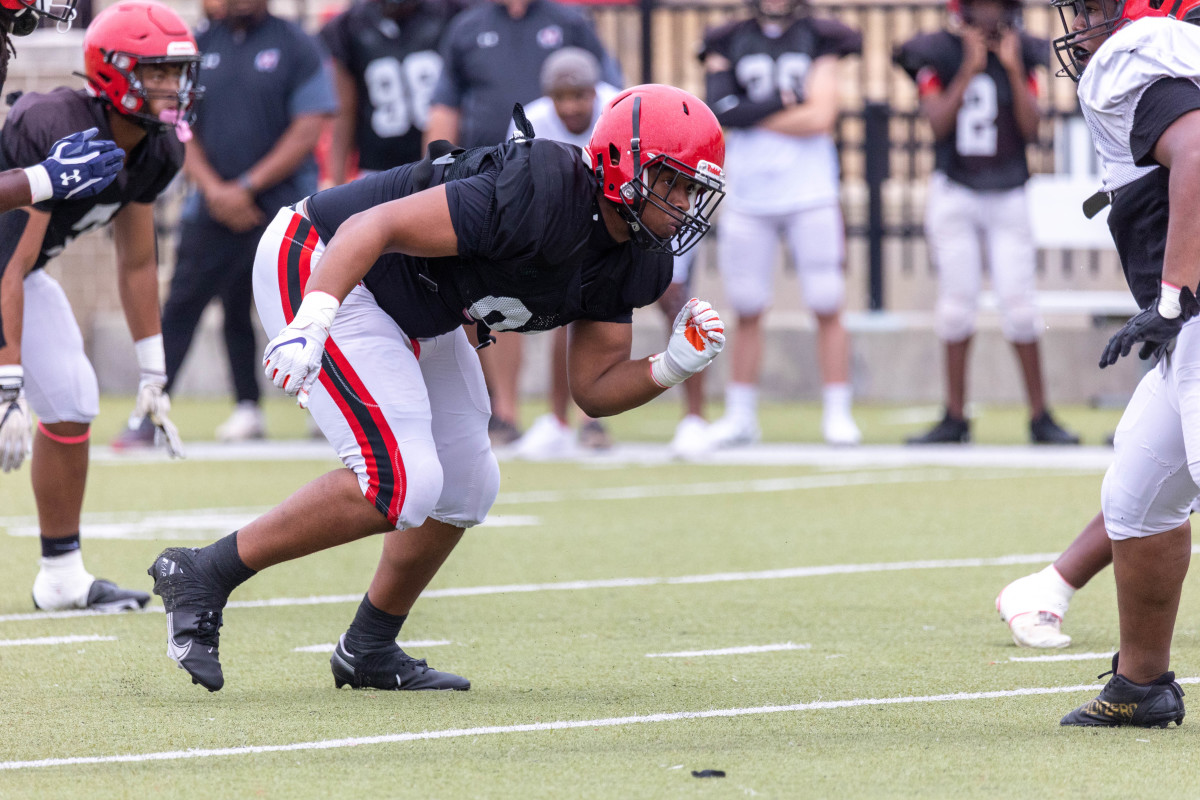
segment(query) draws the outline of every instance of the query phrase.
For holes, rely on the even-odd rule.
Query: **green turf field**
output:
[[[1096,469],[896,467],[829,468],[507,462],[495,523],[469,533],[401,632],[412,653],[473,680],[471,692],[420,694],[335,690],[325,650],[348,625],[380,550],[373,539],[265,571],[235,593],[220,640],[227,685],[214,695],[196,686],[166,657],[162,613],[48,618],[31,613],[29,590],[38,557],[27,472],[0,477],[0,503],[6,556],[0,568],[0,798],[103,798],[848,797],[1190,797],[1200,791],[1196,719],[1166,731],[1060,729],[1058,717],[1094,694],[1106,658],[1053,662],[1011,661],[1044,653],[1017,650],[994,612],[993,599],[1005,582],[1045,565],[1036,554],[1057,552],[1097,510],[1101,472]],[[96,463],[91,473],[84,528],[86,561],[93,573],[149,589],[144,571],[163,545],[155,532],[200,546],[335,463],[190,460],[178,463]],[[1075,597],[1066,625],[1074,654],[1109,653],[1117,643],[1114,594],[1108,572]],[[1200,588],[1193,577],[1185,591],[1172,662],[1180,678],[1200,676]],[[618,440],[667,440],[677,410],[658,402],[615,423]],[[765,408],[768,440],[813,439],[819,417],[815,407]],[[858,414],[869,442],[892,443],[922,426],[905,410],[878,408]],[[986,444],[1023,441],[1020,409],[984,409],[976,435]],[[182,402],[177,411],[185,440],[205,439],[228,410],[224,404]],[[1096,445],[1115,424],[1116,412],[1063,408],[1061,418]],[[274,434],[303,436],[304,420],[281,401],[269,410]],[[126,401],[107,401],[95,438],[103,444],[119,424]],[[693,778],[692,770],[724,770],[725,778]],[[760,648],[760,653],[707,654],[728,648]]]

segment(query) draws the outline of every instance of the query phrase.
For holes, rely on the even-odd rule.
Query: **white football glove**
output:
[[[161,334],[136,341],[135,346],[140,372],[140,377],[134,410],[129,419],[129,428],[137,428],[143,418],[148,417],[156,429],[155,444],[165,443],[169,456],[173,458],[183,458],[184,454],[180,436],[174,423],[169,418],[170,400],[165,388],[166,380],[165,359]]]
[[[725,340],[723,323],[718,314],[708,302],[693,298],[685,304],[675,320],[666,351],[650,357],[651,377],[658,386],[668,388],[682,382],[692,375],[705,369],[723,348]]]
[[[18,365],[0,366],[0,470],[8,472],[19,468],[26,457],[31,453],[32,441],[32,421],[26,404],[23,385],[23,368]]]
[[[263,361],[265,373],[275,386],[281,388],[289,395],[295,395],[301,408],[307,407],[309,391],[319,377],[324,350],[329,331],[340,304],[336,298],[326,292],[312,291],[305,296],[292,321],[267,346]]]

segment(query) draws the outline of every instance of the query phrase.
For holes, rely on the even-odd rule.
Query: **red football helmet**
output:
[[[84,40],[84,63],[89,93],[105,100],[121,114],[165,127],[194,119],[194,106],[204,90],[196,85],[200,56],[195,40],[184,22],[171,8],[150,0],[122,0],[100,13],[87,28]],[[138,66],[181,64],[183,68],[178,89],[156,92],[146,89],[137,75]],[[152,96],[165,96],[176,101],[177,106],[160,117],[152,114],[148,102]]]
[[[645,249],[679,255],[694,246],[711,226],[710,217],[724,194],[724,139],[721,127],[711,110],[700,99],[681,89],[661,84],[644,84],[623,91],[609,102],[597,120],[587,149],[605,198],[615,203],[630,226],[634,242]],[[642,215],[649,202],[678,222],[678,230],[669,238],[659,237],[643,224]],[[666,201],[679,179],[689,181],[689,207],[686,211]]]
[[[1091,53],[1081,46],[1082,42],[1109,36],[1128,22],[1145,17],[1166,17],[1192,22],[1200,22],[1200,0],[1100,0],[1099,9],[1088,13],[1086,0],[1050,0],[1057,9],[1066,34],[1053,40],[1054,50],[1063,69],[1058,73],[1078,82]],[[1081,18],[1085,21],[1081,27],[1075,28],[1075,18]]]
[[[54,20],[68,27],[75,16],[77,0],[64,0],[56,4],[49,0],[0,0],[0,23],[7,22],[13,35],[23,36],[32,32],[43,17]]]

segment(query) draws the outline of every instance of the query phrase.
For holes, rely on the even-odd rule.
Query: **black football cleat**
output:
[[[1044,411],[1041,415],[1030,421],[1030,432],[1031,442],[1035,444],[1076,445],[1080,444],[1080,436],[1061,427],[1048,411]]]
[[[1171,722],[1181,725],[1185,715],[1182,687],[1175,681],[1175,674],[1169,670],[1148,685],[1136,684],[1115,673],[1118,658],[1114,655],[1113,664],[1114,674],[1097,697],[1063,717],[1060,724],[1064,726],[1114,727],[1125,726],[1152,728],[1167,728]]]
[[[947,411],[943,418],[932,428],[923,434],[906,438],[906,444],[913,445],[942,444],[961,444],[970,442],[970,426],[966,419],[954,417]]]
[[[430,668],[424,659],[415,659],[405,653],[398,645],[392,650],[380,653],[351,654],[346,647],[344,634],[340,639],[330,661],[337,689],[349,684],[354,689],[371,688],[385,690],[453,690],[464,691],[470,689],[470,681],[460,676]]]
[[[102,579],[95,579],[89,589],[86,601],[86,608],[108,612],[132,610],[137,610],[145,607],[150,599],[150,594],[142,591],[121,588],[110,581]]]
[[[223,676],[218,653],[219,631],[222,624],[222,612],[228,597],[212,587],[196,563],[196,548],[168,548],[162,552],[147,572],[155,580],[153,591],[163,599],[168,631],[167,654],[190,674],[194,683],[214,692],[223,688]]]

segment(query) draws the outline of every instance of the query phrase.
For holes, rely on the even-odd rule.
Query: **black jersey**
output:
[[[777,31],[764,27],[752,19],[730,23],[706,32],[700,55],[702,61],[710,54],[721,55],[731,63],[731,70],[707,73],[708,100],[721,123],[728,127],[750,127],[783,107],[780,92],[787,89],[803,102],[805,82],[812,62],[825,55],[844,56],[862,52],[862,34],[837,21],[804,16]]]
[[[150,132],[129,154],[125,165],[110,185],[92,197],[39,203],[34,207],[51,215],[35,267],[40,268],[77,236],[105,225],[128,203],[151,203],[166,187],[182,166],[184,151],[173,130],[156,130]],[[0,134],[0,170],[28,167],[41,162],[57,140],[81,130],[97,127],[100,139],[113,139],[103,102],[83,92],[61,87],[49,93],[29,93],[22,96],[13,107]]]
[[[430,103],[441,69],[442,61],[438,49],[439,40],[451,14],[449,4],[425,0],[411,16],[398,21],[386,16],[381,2],[363,2],[338,15],[320,33],[333,58],[354,77],[357,96],[355,142],[361,168],[378,171],[421,159],[421,135],[427,124]]]
[[[1140,308],[1149,307],[1158,297],[1165,255],[1169,216],[1169,191],[1170,171],[1153,160],[1153,151],[1160,136],[1178,118],[1200,107],[1200,90],[1190,78],[1159,78],[1149,86],[1138,100],[1128,141],[1131,160],[1139,167],[1158,166],[1148,173],[1113,192],[1108,224],[1119,254],[1128,285]]]
[[[972,78],[968,86],[953,130],[946,136],[935,141],[935,167],[954,181],[976,190],[1002,190],[1022,186],[1030,178],[1025,150],[1026,142],[1019,129],[1014,112],[1013,90],[1006,71],[995,54],[989,52],[986,69]],[[948,86],[958,73],[963,61],[963,45],[960,37],[947,30],[915,37],[898,48],[894,59],[916,81],[923,92]],[[1048,65],[1049,45],[1047,41],[1021,32],[1020,37],[1025,72],[1031,75],[1035,67]]]
[[[630,323],[633,309],[654,303],[670,284],[673,260],[669,255],[644,251],[629,242],[617,243],[608,232],[599,212],[596,181],[577,147],[548,140],[537,139],[500,145],[475,175],[445,183],[450,215],[457,235],[459,256],[427,259],[400,254],[386,254],[375,263],[363,281],[378,303],[410,337],[429,337],[445,333],[467,322],[482,321],[494,330],[545,331],[579,319]],[[327,243],[340,224],[356,212],[414,193],[415,165],[406,165],[318,193],[307,201],[308,215],[321,238]]]

